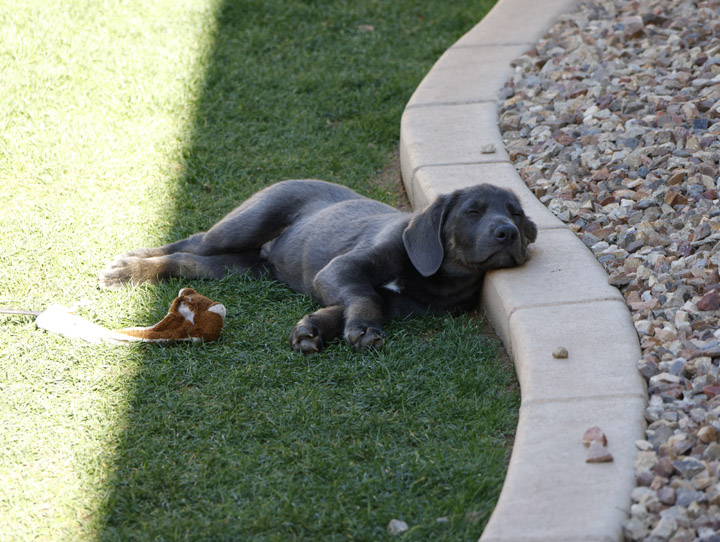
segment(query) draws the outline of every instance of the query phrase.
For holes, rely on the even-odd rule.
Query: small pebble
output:
[[[708,444],[717,441],[717,433],[715,429],[712,425],[708,425],[703,427],[698,430],[697,435],[699,440],[704,443]]]
[[[587,450],[586,463],[598,463],[611,462],[613,461],[613,457],[606,447],[601,442],[597,441],[592,441],[589,446]]]
[[[696,305],[698,310],[705,311],[717,311],[720,307],[720,296],[716,290],[714,290],[704,295],[697,301]]]
[[[675,504],[676,496],[675,491],[672,487],[664,486],[657,490],[658,497],[661,503],[668,506],[671,506]]]
[[[705,467],[705,463],[698,459],[691,457],[688,457],[674,461],[673,460],[673,465],[677,471],[681,473],[686,478],[690,478],[703,471]]]
[[[585,431],[582,438],[583,445],[587,447],[591,445],[592,442],[598,442],[605,447],[607,444],[607,440],[605,435],[601,429],[597,426],[593,426]]]
[[[408,531],[409,527],[407,523],[401,520],[396,519],[392,519],[389,523],[387,527],[387,532],[391,535],[400,535]]]
[[[494,144],[485,144],[481,146],[481,153],[486,154],[491,154],[496,152],[496,148]]]
[[[569,352],[568,354],[568,350],[564,347],[558,347],[553,350],[552,354],[554,358],[559,359],[564,359],[568,358]]]

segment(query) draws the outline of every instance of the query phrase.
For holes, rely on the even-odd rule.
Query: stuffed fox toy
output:
[[[96,343],[105,341],[115,343],[145,342],[164,343],[179,341],[213,341],[218,338],[224,323],[226,312],[224,305],[213,301],[190,288],[182,288],[172,303],[167,315],[154,326],[126,328],[115,331],[109,330],[73,314],[71,309],[60,305],[53,305],[37,316],[36,325],[51,332]]]

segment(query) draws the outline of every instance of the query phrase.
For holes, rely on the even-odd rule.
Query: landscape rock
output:
[[[713,0],[587,0],[565,16],[525,54],[514,61],[514,72],[503,90],[499,113],[502,135],[511,160],[531,191],[583,241],[607,272],[609,283],[618,288],[628,304],[643,353],[637,369],[648,384],[647,431],[636,462],[637,489],[650,492],[635,495],[625,530],[627,540],[710,540],[720,534],[720,444],[717,437],[720,430],[720,245],[720,3]]]
[[[716,290],[714,290],[704,295],[697,301],[696,305],[699,311],[717,311],[720,307],[720,296]]]
[[[705,469],[705,464],[703,461],[690,457],[684,459],[675,461],[672,463],[676,470],[686,478],[689,478],[697,474]]]
[[[697,433],[698,439],[702,442],[708,444],[717,441],[717,434],[715,429],[712,425],[708,425],[700,428]]]
[[[666,518],[662,517],[650,534],[651,536],[666,540],[670,538],[677,530],[677,522],[670,518]]]

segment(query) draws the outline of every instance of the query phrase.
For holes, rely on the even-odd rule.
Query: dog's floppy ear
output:
[[[403,232],[402,239],[408,255],[413,265],[425,278],[438,271],[442,263],[444,255],[442,236],[442,227],[449,200],[448,196],[440,196],[429,206],[419,213],[413,215],[408,225]]]

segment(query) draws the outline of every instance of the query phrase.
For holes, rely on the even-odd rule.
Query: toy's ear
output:
[[[224,305],[220,303],[216,302],[215,302],[208,308],[208,312],[211,312],[219,315],[223,321],[225,320],[226,316],[226,309]]]
[[[428,277],[437,272],[441,265],[444,257],[444,250],[442,238],[442,227],[450,199],[449,196],[440,196],[429,206],[422,211],[412,216],[408,225],[403,232],[402,238],[407,253],[413,265],[423,277]]]
[[[206,341],[215,341],[219,336],[223,326],[226,313],[225,306],[219,303],[213,302],[208,308],[198,315],[195,328],[191,331],[191,335],[202,339]]]

